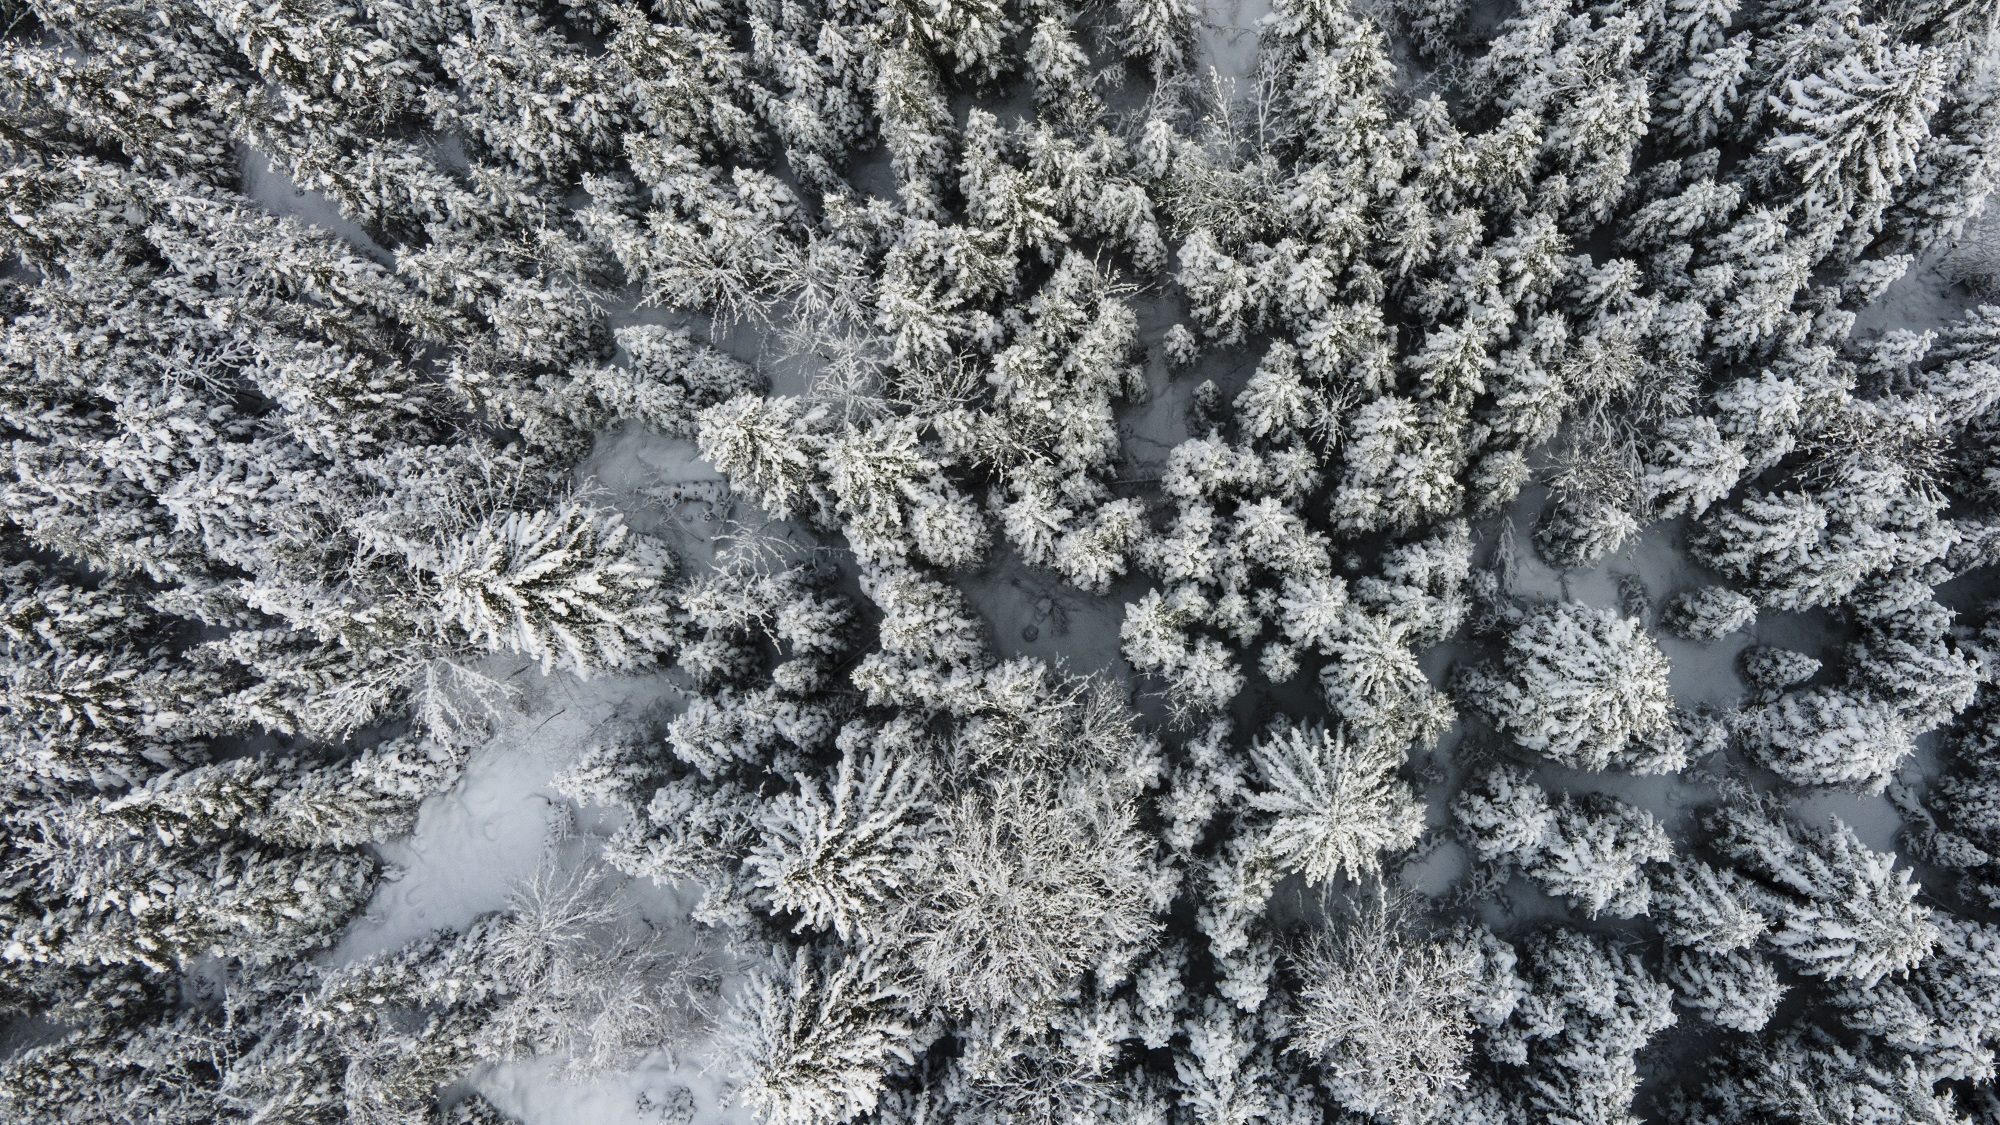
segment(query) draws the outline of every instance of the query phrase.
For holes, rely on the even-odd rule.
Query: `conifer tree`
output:
[[[1295,726],[1288,724],[1275,725],[1267,737],[1253,744],[1251,753],[1263,786],[1248,797],[1249,807],[1270,817],[1263,838],[1279,867],[1300,872],[1311,883],[1326,883],[1342,874],[1357,877],[1379,871],[1380,854],[1408,848],[1422,832],[1422,810],[1394,777],[1403,762],[1400,745],[1371,740],[1352,744],[1338,732],[1315,726]]]
[[[927,784],[922,766],[893,761],[878,749],[865,757],[845,752],[828,784],[808,778],[796,794],[781,794],[759,817],[764,837],[745,859],[755,884],[767,895],[776,911],[798,914],[800,927],[831,928],[843,938],[855,937],[874,925],[891,897],[913,882],[922,860]]]
[[[1467,697],[1515,742],[1558,763],[1584,769],[1603,769],[1614,765],[1646,772],[1651,766],[1643,740],[1667,727],[1669,713],[1666,660],[1633,620],[1577,604],[1560,604],[1532,613],[1508,636],[1501,661],[1466,678]]]
[[[1752,807],[1720,809],[1713,821],[1716,848],[1769,891],[1774,921],[1766,941],[1807,975],[1869,986],[1919,964],[1937,941],[1938,931],[1928,909],[1915,901],[1917,889],[1908,870],[1896,871],[1893,856],[1868,849],[1837,819],[1824,826],[1808,826],[1795,819]]]
[[[1377,1121],[1397,1123],[1435,1121],[1465,1084],[1472,1026],[1465,995],[1474,967],[1469,951],[1457,943],[1432,941],[1407,931],[1386,898],[1364,899],[1340,917],[1339,928],[1322,933],[1294,959],[1303,982],[1292,1034],[1292,1049],[1317,1058],[1332,1097],[1347,1110]]]

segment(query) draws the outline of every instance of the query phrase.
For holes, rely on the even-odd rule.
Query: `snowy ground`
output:
[[[671,688],[661,676],[609,678],[585,682],[541,677],[530,669],[517,677],[524,687],[517,712],[505,717],[451,788],[425,800],[414,832],[379,849],[389,870],[367,911],[356,919],[325,959],[336,964],[383,953],[438,928],[462,929],[474,918],[506,907],[514,890],[548,864],[560,872],[587,869],[613,825],[553,793],[550,782],[620,719],[653,705]],[[531,1060],[484,1068],[467,1081],[503,1110],[532,1125],[660,1125],[680,1088],[693,1100],[695,1124],[748,1120],[723,1104],[728,1076],[716,1072],[706,1038],[667,1044],[626,1071],[573,1083],[560,1074],[553,1060]],[[631,907],[658,931],[663,942],[714,942],[716,937],[688,920],[699,889],[633,881],[613,884]]]
[[[345,962],[389,951],[438,928],[460,929],[480,915],[503,907],[514,888],[536,870],[572,817],[567,801],[551,792],[550,781],[590,746],[593,737],[620,717],[655,698],[661,687],[655,677],[624,677],[585,682],[538,677],[530,670],[516,678],[528,682],[517,713],[506,717],[451,788],[424,801],[414,832],[379,849],[391,873],[382,881],[367,911],[351,924],[328,959]]]

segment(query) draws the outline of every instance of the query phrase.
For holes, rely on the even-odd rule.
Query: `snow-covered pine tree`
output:
[[[1342,875],[1356,878],[1380,872],[1381,856],[1413,846],[1423,829],[1422,808],[1398,776],[1404,760],[1401,745],[1374,740],[1351,742],[1336,729],[1280,722],[1252,745],[1250,754],[1261,783],[1246,799],[1247,807],[1260,815],[1262,844],[1280,868],[1302,874],[1310,884],[1327,883]]]
[[[1806,1121],[1816,1120],[1897,1121],[1920,1125],[1953,1125],[1964,1120],[1949,1094],[1936,1091],[1933,1077],[1914,1061],[1863,1047],[1857,1050],[1842,1044],[1826,1030],[1793,1028],[1777,1034],[1742,1040],[1710,1063],[1698,1094],[1683,1113],[1688,1120],[1703,1123],[1751,1119]]]
[[[1923,962],[1939,936],[1929,909],[1916,901],[1917,887],[1909,871],[1896,869],[1893,856],[1866,848],[1848,827],[1836,820],[1812,826],[1793,816],[1758,807],[1739,805],[1718,809],[1710,820],[1714,848],[1765,889],[1772,925],[1764,941],[1806,975],[1868,987]]]
[[[1763,1030],[1770,1022],[1787,990],[1773,964],[1750,951],[1740,950],[1724,953],[1708,953],[1683,950],[1670,953],[1663,980],[1673,989],[1676,1002],[1698,1014],[1705,1022],[1729,1031],[1753,1033]]]
[[[1640,1080],[1634,1058],[1654,1036],[1674,1024],[1670,989],[1652,977],[1637,957],[1575,930],[1559,928],[1537,934],[1518,946],[1521,993],[1506,1015],[1488,1024],[1474,1042],[1493,1067],[1492,1092],[1504,1115],[1529,1115],[1554,1120],[1616,1120],[1628,1114]],[[1514,977],[1514,962],[1493,965]]]
[[[1570,899],[1589,918],[1608,913],[1626,917],[1647,914],[1652,899],[1648,869],[1672,858],[1672,845],[1663,826],[1648,812],[1599,793],[1580,796],[1564,796],[1554,801],[1552,822],[1538,846],[1519,860],[1523,871],[1550,893]]]
[[[1499,661],[1468,674],[1464,696],[1514,742],[1560,764],[1583,769],[1624,768],[1646,773],[1652,767],[1647,739],[1669,725],[1671,700],[1667,687],[1668,662],[1635,620],[1579,604],[1563,603],[1534,611],[1507,635]]]
[[[1293,956],[1293,969],[1301,983],[1292,1022],[1291,1048],[1316,1060],[1329,1093],[1345,1110],[1393,1125],[1436,1121],[1466,1082],[1472,1024],[1465,995],[1475,967],[1470,951],[1456,942],[1434,940],[1411,930],[1399,908],[1378,888],[1335,916],[1334,924]]]
[[[605,513],[580,502],[551,511],[517,513],[485,521],[459,538],[419,550],[417,564],[433,585],[441,626],[461,632],[473,644],[496,651],[521,653],[543,664],[581,673],[631,668],[670,645],[675,638],[672,615],[662,596],[674,563],[659,544],[631,532],[615,513]]]
[[[928,772],[922,761],[900,761],[890,756],[896,750],[879,748],[864,752],[845,750],[830,779],[804,778],[797,792],[774,797],[759,814],[760,838],[744,860],[754,886],[767,896],[774,913],[797,915],[801,928],[830,928],[844,939],[854,939],[878,927],[885,905],[907,886],[914,885],[927,855],[925,840],[931,820]]]
[[[1810,687],[1780,696],[1776,701],[1746,715],[1742,740],[1753,759],[1795,785],[1845,785],[1879,792],[1914,749],[1910,730],[1895,707],[1872,697],[1833,687]]]

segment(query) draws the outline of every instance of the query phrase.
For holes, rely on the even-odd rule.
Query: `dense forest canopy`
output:
[[[553,1083],[622,1073],[665,1050],[715,1079],[626,1098],[633,1122],[1536,1125],[2000,1122],[2000,615],[2000,305],[2000,225],[1982,212],[2000,170],[1995,6],[1948,0],[1277,0],[1268,11],[1143,0],[0,0],[0,729],[0,1117],[25,1123],[496,1123],[515,1119],[493,1076],[533,1059]],[[585,834],[501,903],[379,954],[341,945],[393,871],[389,849],[482,763],[522,754],[523,684],[634,684],[545,795]],[[646,487],[607,486],[596,473],[636,446],[656,471]],[[633,906],[639,887],[687,897],[671,926]],[[1577,597],[1569,581],[1617,565],[1617,598]]]

